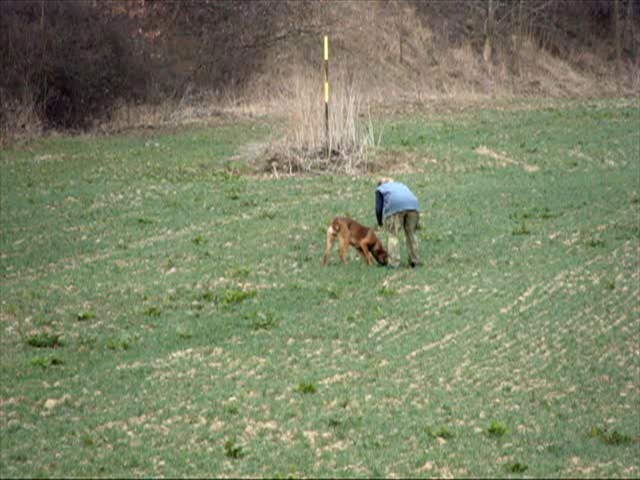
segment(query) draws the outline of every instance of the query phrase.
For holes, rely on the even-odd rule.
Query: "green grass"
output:
[[[501,423],[497,421],[492,421],[486,432],[492,437],[499,438],[505,436],[509,431],[507,427]]]
[[[345,267],[334,250],[329,267],[321,268],[326,227],[334,215],[348,214],[372,226],[374,177],[317,176],[273,179],[256,176],[238,154],[243,146],[279,135],[264,124],[248,123],[111,137],[49,137],[0,154],[0,477],[206,477],[445,477],[638,477],[640,452],[640,109],[630,102],[609,100],[586,103],[532,103],[522,108],[472,110],[454,114],[387,118],[378,155],[410,169],[388,172],[412,187],[424,206],[419,246],[425,265],[419,269],[368,267],[352,251]]]

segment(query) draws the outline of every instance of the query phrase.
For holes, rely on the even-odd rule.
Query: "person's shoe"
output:
[[[411,268],[419,267],[423,266],[423,262],[418,260],[419,261],[410,261],[409,264]]]

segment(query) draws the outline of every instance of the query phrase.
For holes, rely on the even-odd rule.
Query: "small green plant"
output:
[[[222,297],[221,302],[224,306],[230,306],[241,302],[256,295],[256,292],[250,290],[246,291],[241,289],[230,289],[225,291]]]
[[[585,245],[590,248],[600,248],[605,246],[606,245],[605,241],[601,239],[596,237],[592,237],[584,242]]]
[[[130,347],[130,343],[128,339],[124,338],[109,338],[106,343],[107,348],[111,350],[128,350]]]
[[[329,298],[337,300],[338,299],[340,299],[342,293],[341,289],[337,288],[333,286],[330,286],[326,288],[327,295],[328,293]]]
[[[342,423],[343,422],[339,419],[334,417],[331,417],[327,422],[330,427],[335,428],[339,427]]]
[[[81,441],[83,446],[86,447],[91,447],[95,445],[95,441],[94,437],[90,434],[86,433],[81,436]]]
[[[158,317],[162,314],[160,308],[153,306],[147,308],[144,312],[145,315],[151,317]]]
[[[563,214],[553,213],[548,207],[544,207],[541,212],[539,216],[542,219],[550,219],[558,217],[562,215]]]
[[[514,462],[516,463],[511,463],[506,465],[507,472],[516,474],[525,472],[528,470],[528,466],[519,462]]]
[[[240,268],[230,269],[225,272],[226,275],[237,278],[246,278],[251,274],[251,270],[249,268],[241,267]]]
[[[207,240],[201,235],[199,235],[192,239],[192,243],[193,243],[196,245],[201,245],[207,243]]]
[[[351,432],[361,430],[363,424],[362,417],[358,416],[352,416],[345,414],[343,415],[334,415],[327,419],[328,426],[335,430],[336,435],[339,439],[343,439],[349,436]]]
[[[313,394],[317,392],[317,388],[313,383],[309,382],[300,382],[297,388],[297,391],[303,394]]]
[[[602,429],[595,426],[591,428],[590,435],[593,438],[597,438],[601,440],[604,444],[615,446],[626,445],[632,443],[632,438],[626,434],[622,434],[615,430],[610,433],[606,429]]]
[[[198,299],[209,302],[212,302],[216,300],[216,295],[211,291],[206,291],[199,296]]]
[[[20,463],[24,463],[28,461],[29,460],[29,456],[25,453],[20,452],[18,453],[12,454],[10,458],[16,462]]]
[[[60,339],[60,335],[46,332],[41,332],[28,336],[26,339],[26,343],[30,346],[37,348],[54,348],[59,347],[63,344]]]
[[[96,318],[96,316],[95,312],[91,311],[86,311],[78,313],[77,318],[78,321],[86,321],[91,320]]]
[[[277,214],[273,211],[267,210],[262,210],[259,214],[258,216],[260,219],[271,220],[275,219],[276,215]]]
[[[379,295],[383,297],[389,297],[397,294],[397,291],[387,285],[385,285],[379,289]]]
[[[241,198],[241,195],[242,193],[239,188],[232,188],[228,193],[228,198],[231,200],[237,200]]]
[[[251,326],[253,330],[270,330],[274,328],[278,325],[278,321],[276,320],[271,312],[266,312],[258,311],[249,316],[252,318],[252,324]]]
[[[432,438],[440,438],[446,440],[453,438],[453,434],[448,427],[442,426],[437,429],[432,428],[431,426],[426,426],[425,430],[428,436]]]
[[[192,333],[187,330],[183,328],[178,328],[176,332],[177,335],[180,339],[187,340],[191,339],[193,337]]]
[[[602,439],[606,444],[615,446],[622,445],[627,445],[632,443],[632,438],[625,434],[620,433],[615,430],[609,434],[602,437]]]
[[[57,357],[35,357],[31,359],[31,365],[38,366],[43,368],[47,368],[50,366],[58,366],[64,363],[62,360]]]
[[[512,231],[512,235],[515,236],[519,236],[530,235],[531,232],[527,226],[525,220],[523,219],[518,226],[513,229]]]
[[[230,415],[237,415],[239,412],[239,407],[236,405],[232,405],[234,404],[230,405],[227,405],[224,409],[225,413],[229,414]]]
[[[487,432],[489,435],[497,438],[502,437],[508,433],[508,429],[506,426],[499,422],[494,420],[490,425],[487,430]]]
[[[243,450],[242,446],[238,445],[235,440],[231,439],[225,442],[224,446],[225,454],[228,458],[237,459],[242,458],[245,454]]]

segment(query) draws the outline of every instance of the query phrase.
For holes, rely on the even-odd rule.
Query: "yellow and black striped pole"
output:
[[[329,140],[329,61],[329,47],[328,36],[324,35],[324,86],[325,114],[325,135],[326,139],[327,151],[328,153],[330,151]]]

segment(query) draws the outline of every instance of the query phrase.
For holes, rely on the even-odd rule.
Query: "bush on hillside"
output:
[[[135,65],[128,41],[122,32],[102,18],[92,4],[85,2],[48,1],[0,2],[0,70],[4,73],[0,79],[0,94],[3,100],[0,116],[3,131],[21,127],[13,124],[19,120],[19,110],[28,106],[44,128],[85,129],[108,114],[117,98],[130,98],[133,94],[132,84],[141,81],[141,69]]]

